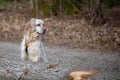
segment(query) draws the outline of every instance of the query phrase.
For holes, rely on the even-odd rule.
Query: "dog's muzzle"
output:
[[[46,29],[44,29],[42,33],[38,32],[36,33],[39,35],[45,34],[46,33]]]

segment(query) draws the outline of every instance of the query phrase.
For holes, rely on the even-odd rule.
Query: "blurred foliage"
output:
[[[81,9],[80,10],[80,6],[77,5],[76,7],[76,2],[73,0],[50,0],[52,1],[48,0],[38,0],[38,5],[37,3],[38,7],[38,12],[43,14],[41,15],[44,16],[49,16],[56,15],[54,16],[63,15],[70,15],[79,13]],[[35,16],[36,11],[35,7],[36,8],[35,0],[34,2],[33,0],[34,8],[35,11],[33,11],[33,16]]]
[[[0,0],[0,6],[2,6],[4,7],[0,7],[0,20],[1,18],[0,25],[0,39],[2,40],[6,39],[4,40],[15,41],[13,40],[19,41],[22,37],[23,32],[24,34],[24,26],[27,21],[32,17],[36,17],[36,14],[38,14],[38,17],[43,18],[43,17],[56,16],[62,16],[78,14],[82,12],[83,19],[81,18],[71,17],[59,18],[49,18],[52,20],[45,21],[48,29],[48,31],[45,38],[46,42],[44,42],[53,45],[62,45],[69,46],[75,48],[83,48],[87,47],[93,49],[107,49],[112,50],[110,49],[117,50],[117,48],[120,52],[120,47],[119,49],[120,43],[120,31],[119,27],[120,19],[120,7],[118,7],[120,2],[119,0],[104,0],[104,5],[102,8],[103,10],[106,6],[106,13],[103,13],[105,17],[109,20],[106,24],[102,26],[98,26],[98,24],[95,26],[89,25],[90,20],[89,22],[89,16],[88,19],[89,23],[86,21],[85,20],[86,15],[89,15],[89,13],[84,13],[84,6],[83,0],[38,0],[37,4],[36,4],[35,0],[33,0],[33,8],[31,4],[30,5],[30,0],[16,0],[16,2],[13,1],[15,0]],[[109,11],[108,8],[112,10]],[[93,14],[92,19],[94,16]],[[90,1],[91,0],[87,1],[90,2]],[[90,9],[89,6],[88,9]],[[96,1],[98,0],[93,0]]]
[[[109,8],[116,6],[120,6],[120,0],[104,0],[105,6],[107,6]]]
[[[38,14],[41,16],[47,17],[54,16],[59,16],[63,15],[61,16],[67,15],[71,15],[78,14],[83,11],[82,7],[83,3],[82,4],[83,0],[32,0],[33,2],[34,8],[32,12],[34,12],[30,15],[33,17],[35,17],[37,13]],[[15,6],[15,3],[17,7],[17,3],[21,3],[20,2],[25,5],[27,4],[25,3],[30,3],[30,0],[4,0],[0,0],[0,6],[3,6],[9,3],[11,4],[13,2]],[[104,4],[107,8],[110,8],[116,6],[120,6],[120,0],[103,0]],[[38,8],[37,10],[36,8],[36,4]],[[37,1],[37,5],[36,3],[35,1]],[[16,1],[16,3],[14,2]]]
[[[7,4],[7,0],[0,0],[0,6],[3,6]]]

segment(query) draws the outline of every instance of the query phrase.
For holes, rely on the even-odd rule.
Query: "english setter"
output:
[[[25,26],[25,33],[23,39],[21,43],[21,56],[22,60],[29,60],[35,62],[39,61],[41,57],[43,59],[44,59],[45,62],[49,62],[48,61],[46,57],[46,54],[45,53],[43,44],[42,40],[42,36],[45,34],[46,30],[45,26],[44,25],[44,21],[40,19],[34,19],[34,18],[30,20]]]

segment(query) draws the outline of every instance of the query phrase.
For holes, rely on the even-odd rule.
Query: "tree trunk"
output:
[[[91,24],[96,24],[94,25],[98,24],[100,24],[98,25],[104,24],[105,20],[104,22],[104,18],[102,8],[102,0],[92,0],[91,7],[92,7],[91,11],[92,9],[91,13],[92,15]]]
[[[59,11],[60,9],[60,18],[62,15],[62,0],[60,0]]]
[[[30,5],[32,11],[34,8],[33,0],[30,0]]]
[[[101,25],[105,23],[104,17],[103,14],[102,7],[103,1],[101,0],[87,0],[89,1],[84,2],[86,1],[83,1],[84,6],[83,6],[85,11],[87,12],[87,19],[89,19],[90,24],[95,25]]]
[[[38,0],[35,0],[35,4],[36,12],[36,18],[38,18]]]

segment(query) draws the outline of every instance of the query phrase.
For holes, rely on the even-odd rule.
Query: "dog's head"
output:
[[[44,25],[44,21],[40,19],[34,19],[34,18],[30,20],[25,26],[26,26],[26,30],[30,32],[34,32],[38,35],[45,34],[46,30],[45,26]]]

